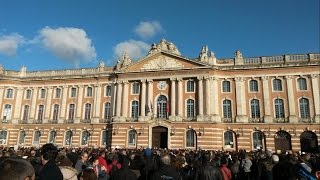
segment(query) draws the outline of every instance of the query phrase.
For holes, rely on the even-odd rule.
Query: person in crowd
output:
[[[83,151],[81,154],[81,156],[79,160],[77,162],[75,166],[76,171],[77,169],[78,175],[78,176],[81,175],[81,174],[84,168],[85,169],[88,165],[87,163],[89,155],[88,154],[86,151]]]
[[[273,179],[276,180],[296,180],[297,178],[297,171],[296,166],[289,161],[288,160],[284,160],[284,161],[278,163],[274,165],[273,170],[272,168]]]
[[[64,154],[63,153],[59,153],[56,159],[56,160],[61,172],[62,172],[64,180],[77,180],[77,171],[76,169],[72,167],[72,163],[70,159]]]
[[[41,154],[41,161],[43,165],[39,175],[39,180],[63,180],[63,176],[58,166],[56,165],[55,160],[58,153],[58,150],[56,146],[51,143],[49,143],[44,145],[43,145],[40,152]]]
[[[179,174],[173,166],[171,166],[171,158],[169,154],[164,154],[163,156],[162,154],[160,161],[161,159],[161,164],[159,170],[154,173],[152,177],[152,180],[170,179],[173,180],[181,180],[181,176]]]
[[[250,180],[251,178],[251,170],[252,162],[248,153],[245,153],[244,155],[244,159],[242,159],[240,166],[241,171],[240,172],[241,177],[240,178],[244,180]]]
[[[92,156],[89,160],[88,167],[86,168],[90,168],[93,169],[97,176],[99,180],[104,180],[109,179],[107,174],[106,171],[105,167],[99,164],[99,161],[97,156],[95,155],[96,156]]]
[[[121,168],[113,173],[111,179],[112,180],[137,180],[137,177],[135,173],[129,168],[130,164],[130,163],[129,159],[126,156],[122,155],[118,155],[122,157],[120,158],[119,159],[119,163],[121,164]]]
[[[223,156],[221,159],[221,163],[220,170],[222,173],[224,180],[230,180],[232,179],[232,175],[231,170],[227,167],[228,165],[228,161],[227,157]]]
[[[81,173],[81,175],[79,179],[82,180],[97,180],[98,176],[97,178],[97,175],[92,168],[85,168]]]
[[[32,166],[29,161],[26,160],[21,158],[7,158],[0,163],[0,180],[34,180],[35,178],[35,172]]]

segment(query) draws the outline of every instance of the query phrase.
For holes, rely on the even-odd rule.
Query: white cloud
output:
[[[146,56],[147,52],[150,48],[150,45],[142,41],[138,41],[130,39],[130,40],[122,42],[116,45],[113,50],[116,57],[120,57],[125,51],[133,60],[136,60],[144,56]]]
[[[69,27],[53,29],[49,27],[44,27],[40,32],[40,37],[41,41],[45,47],[47,49],[53,53],[58,57],[62,59],[67,61],[77,67],[79,67],[80,62],[85,62],[87,63],[95,60],[96,56],[96,52],[94,47],[92,44],[91,39],[88,38],[86,33],[83,29],[75,28],[69,28]]]
[[[159,33],[163,31],[163,29],[161,25],[158,21],[146,21],[144,22],[140,22],[139,25],[136,26],[134,32],[139,36],[144,39],[150,38]]]
[[[8,56],[12,56],[16,54],[18,47],[19,46],[24,43],[24,37],[16,33],[12,33],[14,34],[0,36],[0,54],[3,54]]]

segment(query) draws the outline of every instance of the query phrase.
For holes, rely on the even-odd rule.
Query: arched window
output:
[[[68,130],[67,132],[66,130],[65,136],[64,145],[69,146],[73,145],[72,144],[73,135],[72,131]]]
[[[1,130],[0,133],[0,145],[4,145],[7,144],[7,131],[5,130]]]
[[[101,145],[106,146],[110,145],[109,144],[109,131],[107,130],[106,130],[102,131]]]
[[[249,83],[251,93],[252,92],[258,92],[258,81],[256,80],[251,80]]]
[[[137,82],[134,82],[132,85],[132,94],[139,94],[140,86],[141,85]]]
[[[187,83],[187,92],[194,92],[195,91],[194,82],[193,80],[188,80]]]
[[[299,100],[300,116],[302,118],[310,118],[310,114],[309,101],[307,98],[302,98]]]
[[[274,79],[273,82],[273,90],[276,91],[282,91],[282,81],[279,79]]]
[[[136,146],[136,145],[137,141],[136,143],[137,134],[136,130],[130,130],[128,133],[128,146]]]
[[[68,120],[74,120],[75,105],[76,104],[70,104],[69,107]]]
[[[255,133],[254,131],[252,135],[253,143],[253,149],[258,150],[263,150],[264,148],[264,136],[263,132],[259,131],[255,131]]]
[[[40,98],[43,98],[41,99],[45,98],[46,94],[46,89],[41,89],[40,92]]]
[[[196,138],[196,135],[194,130],[193,129],[189,129],[188,131],[187,129],[186,136],[186,147],[195,147],[196,141],[195,142]]]
[[[43,120],[44,106],[45,105],[39,105],[38,112],[38,118],[39,122]]]
[[[284,152],[285,151],[290,150],[292,149],[291,140],[291,135],[287,132],[283,130],[279,130],[281,131],[276,132],[275,137],[275,151],[280,150]]]
[[[277,98],[277,100],[276,98],[274,102],[275,108],[275,112],[276,118],[283,118],[285,117],[284,110],[284,103],[282,99]]]
[[[49,143],[55,143],[56,138],[57,134],[57,132],[53,130],[54,131],[50,131],[49,136]]]
[[[317,136],[314,132],[310,131],[304,131],[300,136],[300,143],[301,151],[304,152],[313,153],[317,153],[318,149],[318,140]]]
[[[111,119],[111,103],[110,102],[106,102],[105,104],[104,113],[104,119],[109,120]]]
[[[26,132],[23,130],[22,129],[19,133],[19,139],[18,144],[24,144],[25,142]]]
[[[301,78],[298,78],[297,82],[298,80],[298,83],[299,90],[307,90],[307,82],[305,78],[299,77]]]
[[[6,121],[11,119],[11,113],[12,109],[11,111],[12,106],[10,104],[6,104],[4,105],[3,114],[3,120]]]
[[[82,146],[87,145],[88,145],[90,138],[90,133],[86,130],[82,132],[81,144]]]
[[[90,103],[86,103],[85,106],[85,115],[84,119],[86,120],[90,120],[91,118],[91,104]]]
[[[29,117],[29,107],[30,109],[29,105],[25,105],[24,107],[23,116],[23,121],[27,121]]]
[[[195,117],[195,105],[194,100],[190,99],[188,99],[187,102],[187,118],[190,119],[194,119]]]
[[[224,131],[224,148],[228,149],[236,147],[235,146],[235,141],[234,132],[230,131],[226,131],[225,133]]]
[[[87,97],[92,97],[92,87],[87,87],[87,95],[86,93]]]
[[[166,96],[162,95],[161,94],[158,98],[157,103],[157,117],[160,118],[167,118],[167,113],[169,109],[168,108],[167,104],[167,100]]]
[[[106,96],[111,96],[111,87],[112,86],[108,85],[106,87]]]
[[[25,99],[31,99],[31,97],[32,91],[29,89],[27,89],[26,92]]]
[[[232,118],[232,111],[231,104],[231,100],[224,100],[223,103],[223,117],[226,118]]]
[[[61,96],[61,89],[60,88],[56,88],[55,91],[55,98],[60,98]]]
[[[260,113],[259,100],[255,99],[253,99],[250,101],[251,109],[251,118],[260,118]]]
[[[53,114],[53,120],[58,120],[59,110],[59,105],[57,104],[54,105]]]
[[[132,105],[131,109],[132,107],[131,116],[132,120],[137,120],[139,115],[139,105],[138,101],[132,101],[132,103],[131,107]]]
[[[39,146],[40,145],[40,141],[41,133],[39,130],[36,130],[34,133],[33,141],[33,145],[35,146]]]
[[[8,90],[7,88],[6,98],[10,98],[9,99],[13,98],[13,89],[9,88]]]
[[[230,83],[229,81],[225,80],[222,82],[222,91],[225,92],[231,92]]]

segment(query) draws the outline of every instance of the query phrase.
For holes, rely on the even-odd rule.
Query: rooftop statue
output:
[[[130,62],[132,62],[130,57],[129,56],[125,51],[122,56],[123,62],[124,63],[121,65],[126,66],[130,64],[132,63]]]
[[[163,39],[157,44],[152,44],[151,47],[150,52],[149,50],[148,54],[154,54],[161,51],[166,51],[174,54],[181,55],[181,54],[175,45],[171,42],[167,41],[164,39]]]

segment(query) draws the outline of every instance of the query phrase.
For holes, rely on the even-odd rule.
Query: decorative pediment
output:
[[[185,66],[182,63],[175,59],[163,56],[161,56],[157,58],[149,61],[142,66],[141,69],[142,70],[149,70],[166,69],[181,69]]]

